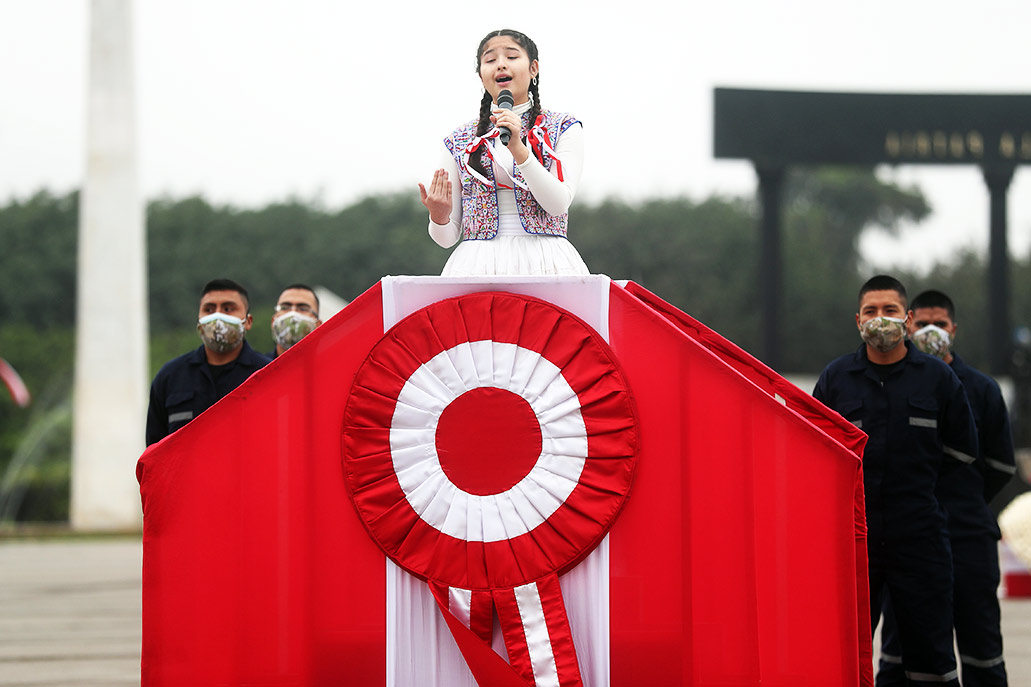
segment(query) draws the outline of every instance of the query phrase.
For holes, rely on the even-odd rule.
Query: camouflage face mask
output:
[[[948,355],[951,343],[951,337],[947,331],[933,324],[929,324],[914,333],[911,338],[917,348],[923,352],[941,359],[945,359]]]
[[[291,347],[312,331],[317,326],[317,319],[313,316],[289,310],[273,320],[272,325],[272,332],[275,343],[285,350]]]
[[[860,327],[860,333],[862,338],[866,343],[882,353],[886,353],[896,347],[903,339],[905,331],[904,325],[905,319],[886,317],[875,317],[862,323]]]
[[[244,320],[224,313],[214,313],[200,318],[197,326],[198,332],[205,346],[211,350],[220,353],[229,352],[241,344],[245,336]]]

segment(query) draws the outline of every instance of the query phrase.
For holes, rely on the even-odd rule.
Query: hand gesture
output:
[[[449,223],[452,206],[452,187],[449,181],[447,171],[441,168],[435,171],[428,190],[421,182],[419,186],[421,203],[428,209],[431,221],[439,225],[445,225]]]

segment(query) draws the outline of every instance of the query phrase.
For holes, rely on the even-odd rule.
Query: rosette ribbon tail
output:
[[[519,685],[523,687],[583,687],[582,678],[557,575],[551,574],[534,582],[512,588],[483,591],[460,590],[430,583],[434,597],[472,673],[481,687],[500,685]],[[497,611],[510,663],[506,663],[490,648],[490,628],[495,607]]]
[[[489,629],[487,633],[474,629],[483,626],[483,595],[486,601],[486,623],[491,629],[493,624],[493,605],[490,592],[465,590],[430,582],[429,586],[444,619],[478,685],[482,687],[532,687],[533,683],[521,677],[519,673],[491,648]],[[470,598],[469,615],[464,615],[463,598]]]

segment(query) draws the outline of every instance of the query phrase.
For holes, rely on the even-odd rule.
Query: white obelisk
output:
[[[74,400],[71,501],[71,525],[78,530],[116,530],[140,528],[142,518],[135,465],[143,449],[148,384],[145,225],[143,204],[138,186],[137,169],[132,0],[91,0],[87,128],[87,166],[81,197],[78,256],[77,334]]]

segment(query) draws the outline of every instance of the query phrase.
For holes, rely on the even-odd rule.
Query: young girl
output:
[[[419,183],[421,200],[429,212],[429,235],[445,249],[462,240],[447,262],[442,276],[511,275],[585,275],[590,272],[566,236],[569,209],[583,168],[583,127],[572,115],[553,112],[541,108],[538,87],[539,66],[537,46],[521,32],[505,29],[488,34],[478,45],[477,67],[484,89],[479,118],[459,127],[444,141],[448,155],[443,167],[435,172],[428,188]],[[509,90],[514,106],[511,110],[498,107],[498,95]],[[501,128],[511,132],[507,146],[501,143]]]

